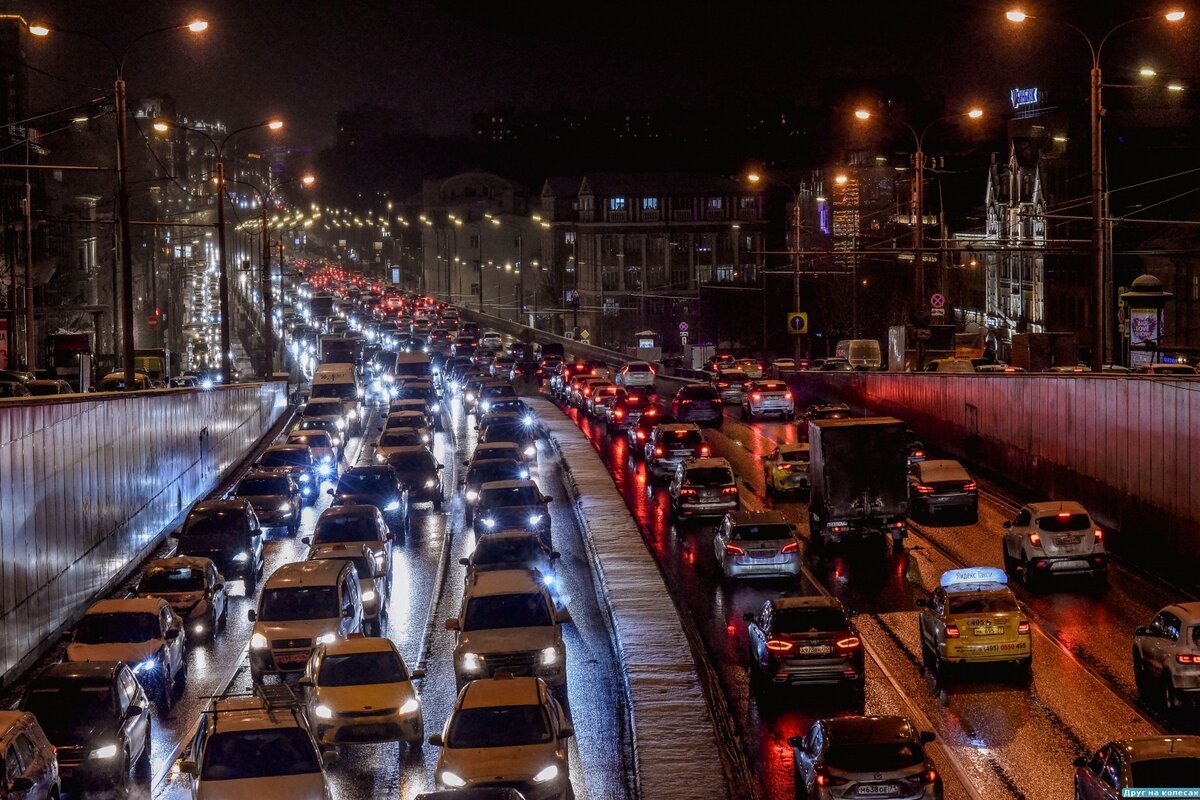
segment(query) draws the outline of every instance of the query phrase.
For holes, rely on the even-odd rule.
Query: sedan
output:
[[[799,596],[767,600],[758,612],[744,614],[748,632],[751,680],[762,686],[831,686],[843,688],[849,693],[852,706],[861,714],[863,708],[865,685],[864,655],[861,640],[852,620],[857,612],[847,611],[836,598],[820,596]]]
[[[957,512],[973,524],[978,520],[978,488],[976,482],[956,460],[926,460],[914,463],[910,466],[908,479],[910,515],[916,519],[919,512],[927,516]]]
[[[897,716],[851,716],[831,719],[821,719],[813,724],[806,735],[788,738],[788,743],[793,749],[796,796],[819,800],[854,797],[882,797],[909,800],[941,800],[943,796],[942,779],[923,747],[936,739],[934,732],[919,732],[909,719]]]

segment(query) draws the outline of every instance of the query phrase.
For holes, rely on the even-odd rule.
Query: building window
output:
[[[642,199],[642,206],[643,210],[652,211],[657,211],[659,208],[659,199],[656,197],[647,197]]]
[[[572,231],[564,232],[563,239],[564,243],[569,244],[575,243],[576,239],[576,232]]]
[[[613,197],[609,199],[609,206],[611,211],[624,211],[626,208],[626,198],[622,196],[618,197]]]
[[[757,207],[757,198],[752,196],[741,197],[741,208],[747,210],[755,210]]]
[[[469,247],[473,249],[478,249],[480,245],[480,240],[478,235],[471,235],[470,240]]]
[[[718,211],[722,209],[724,205],[724,197],[710,197],[706,198],[706,208],[710,211]]]

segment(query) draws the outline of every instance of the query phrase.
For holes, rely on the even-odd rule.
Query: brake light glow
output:
[[[660,446],[656,446],[654,449],[654,455],[660,457],[664,455],[664,449]]]
[[[1182,664],[1193,665],[1200,664],[1200,656],[1194,655],[1193,654],[1179,653],[1176,658],[1178,663]]]
[[[734,555],[744,555],[745,551],[742,547],[728,543],[725,546],[725,550],[727,554]]]
[[[1041,542],[1040,535],[1036,532],[1031,532],[1029,535],[1029,540],[1031,544],[1035,547],[1041,547]]]
[[[860,647],[861,641],[857,636],[851,636],[836,642],[836,645],[839,649],[850,650]]]
[[[799,551],[799,546],[798,542],[793,541],[786,544],[778,551],[782,554],[794,553]]]
[[[790,642],[782,640],[771,639],[766,642],[767,649],[776,652],[788,652],[794,649],[794,644]]]
[[[917,484],[914,489],[920,494],[930,494],[934,492],[934,487],[928,485],[922,484]]]
[[[848,780],[838,777],[829,775],[823,772],[818,772],[815,778],[815,783],[818,787],[833,786],[837,786],[846,784]]]
[[[1059,512],[1056,517],[1061,520],[1069,520],[1071,516],[1071,512]]]
[[[624,418],[625,414],[623,410],[618,408],[614,410],[614,419],[620,420]]]
[[[912,457],[915,458],[925,458],[926,454],[924,450],[920,449],[913,450]]]
[[[1094,530],[1094,541],[1098,544],[1103,542],[1103,533],[1101,529],[1098,528]]]
[[[966,483],[962,487],[962,491],[977,491],[977,484],[974,480]]]
[[[937,771],[931,768],[922,773],[921,778],[922,783],[927,784],[932,784],[938,781],[939,775]]]
[[[1031,630],[1031,624],[1027,621],[1023,621],[1018,624],[1018,634],[1029,634]]]
[[[646,432],[642,430],[638,430],[636,433],[636,438],[640,441],[644,441],[646,438]]]
[[[701,457],[707,457],[710,455],[711,451],[708,445],[701,445],[699,450]]]
[[[959,630],[957,626],[953,624],[946,625],[946,638],[959,638]]]
[[[680,496],[695,496],[698,492],[692,488],[680,488]]]
[[[729,486],[722,489],[722,495],[735,495],[739,492],[736,486]]]
[[[754,401],[759,401],[763,398],[761,392],[755,392],[751,393],[751,399]]]

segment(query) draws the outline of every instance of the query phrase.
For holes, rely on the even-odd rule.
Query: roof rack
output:
[[[277,713],[281,711],[287,711],[298,725],[305,726],[305,720],[300,713],[300,702],[288,684],[280,682],[272,684],[256,684],[250,693],[234,693],[208,697],[211,703],[200,713],[212,715],[213,733],[216,732],[220,713],[234,711],[230,709],[223,709],[218,706],[221,701],[243,698],[256,697],[262,702],[263,707],[272,723],[278,722]]]

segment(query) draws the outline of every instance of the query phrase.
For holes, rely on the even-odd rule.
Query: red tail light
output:
[[[1041,547],[1041,540],[1040,535],[1036,532],[1031,532],[1029,535],[1029,540],[1031,544],[1035,547]]]
[[[695,496],[698,492],[694,489],[690,488],[680,488],[680,496]]]
[[[722,495],[735,495],[739,492],[736,486],[730,486],[722,488]]]
[[[1103,531],[1098,528],[1094,530],[1094,541],[1098,544],[1103,542]]]
[[[858,648],[861,644],[859,637],[851,636],[844,639],[837,641],[836,645],[839,649],[846,650],[852,650]]]
[[[759,401],[763,398],[761,392],[753,392],[751,395],[751,399],[755,401]]]
[[[959,631],[956,625],[951,624],[946,626],[946,638],[959,638]]]
[[[1029,634],[1031,630],[1031,623],[1027,622],[1020,622],[1018,625],[1018,634]]]
[[[930,494],[934,492],[934,487],[928,485],[920,484],[915,485],[915,490],[920,494]]]
[[[766,642],[767,649],[775,652],[788,652],[794,649],[794,644],[788,641],[771,639]]]
[[[818,772],[815,778],[815,784],[820,787],[831,786],[839,786],[847,783],[847,779],[829,775],[823,772]]]
[[[962,491],[977,491],[977,484],[974,480],[966,483],[962,487]]]
[[[656,446],[654,449],[654,455],[660,457],[664,455],[664,449],[660,446]]]
[[[703,445],[699,448],[700,456],[702,457],[706,457],[710,456],[711,451],[708,445]]]
[[[647,435],[645,431],[640,430],[636,432],[636,436],[637,440],[641,441],[645,440]]]
[[[614,410],[614,419],[620,420],[624,418],[625,414],[623,410],[618,408]]]
[[[1178,663],[1182,664],[1193,665],[1200,664],[1200,656],[1191,654],[1179,653],[1176,658]]]
[[[911,458],[925,458],[926,454],[924,450],[918,449],[913,451]]]
[[[718,382],[718,387],[723,389],[724,388],[728,388],[730,384],[727,382]]]
[[[921,774],[921,782],[925,784],[933,784],[939,780],[939,773],[934,769],[928,769]]]
[[[725,548],[726,554],[735,555],[745,555],[745,551],[742,547],[735,545],[726,543]]]
[[[798,542],[793,541],[786,544],[778,551],[782,554],[794,553],[799,551],[799,546]]]
[[[785,398],[790,400],[794,398],[790,390],[786,390],[784,394]]]

